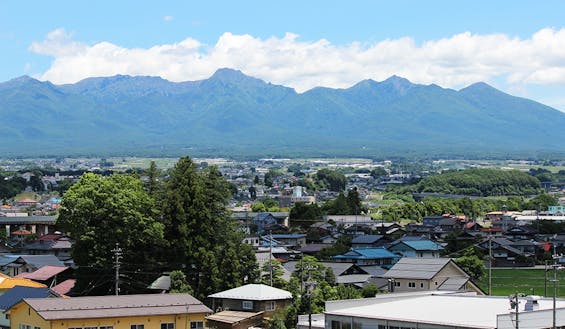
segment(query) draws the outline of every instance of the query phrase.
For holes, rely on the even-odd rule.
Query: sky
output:
[[[364,79],[382,81],[393,75],[404,77],[415,83],[440,85],[445,88],[460,89],[479,81],[486,82],[507,93],[533,99],[565,112],[565,1],[483,0],[439,1],[429,0],[359,1],[303,0],[267,1],[263,0],[217,1],[168,0],[154,1],[0,0],[0,83],[26,74],[56,84],[74,83],[88,77],[111,76],[117,74],[159,76],[171,81],[192,81],[208,78],[219,68],[228,67],[272,83],[288,86],[301,93],[316,86],[347,88]]]

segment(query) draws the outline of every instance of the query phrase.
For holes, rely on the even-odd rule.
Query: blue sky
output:
[[[198,80],[208,77],[219,67],[231,67],[267,81],[292,87],[301,92],[316,86],[345,88],[363,79],[383,80],[394,74],[405,77],[416,83],[435,83],[443,87],[459,89],[477,81],[484,81],[509,93],[534,99],[565,111],[565,1],[377,1],[178,1],[58,1],[0,0],[0,50],[2,57],[0,68],[0,81],[5,81],[25,74],[58,84],[74,82],[90,76],[106,76],[118,74],[141,75],[157,75],[172,81]]]

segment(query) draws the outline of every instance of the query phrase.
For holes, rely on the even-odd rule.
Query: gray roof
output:
[[[106,296],[79,297],[69,298],[27,298],[23,300],[45,320],[75,319],[90,318],[103,318],[133,316],[140,316],[197,313],[212,313],[212,310],[205,306],[198,300],[188,294],[143,294],[138,295]]]
[[[388,271],[382,277],[389,278],[416,279],[431,279],[452,260],[449,258],[421,258],[403,257]]]
[[[47,265],[56,266],[65,266],[64,263],[59,260],[56,256],[52,255],[22,255],[17,259],[22,259],[23,261],[29,265],[38,269],[42,267]]]
[[[361,235],[356,237],[350,242],[353,244],[371,244],[376,242],[382,239],[383,237],[383,235]]]
[[[469,278],[463,277],[451,277],[446,280],[437,288],[438,290],[455,291],[459,291],[469,280]]]
[[[351,274],[353,275],[349,275],[337,276],[336,280],[338,284],[347,284],[364,283],[368,282],[372,275],[368,274]]]
[[[148,289],[157,290],[170,290],[170,286],[171,282],[170,276],[167,274],[168,275],[163,275],[159,277],[155,280],[147,287]]]
[[[250,284],[231,289],[213,294],[207,297],[214,298],[225,299],[248,300],[264,301],[265,300],[273,300],[292,299],[292,294],[288,291],[272,287],[267,285],[261,284]]]

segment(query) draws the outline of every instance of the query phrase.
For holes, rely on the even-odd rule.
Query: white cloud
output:
[[[565,84],[565,29],[545,28],[525,40],[502,34],[477,35],[467,32],[436,40],[429,40],[419,45],[411,38],[387,39],[371,44],[354,43],[346,45],[335,45],[324,39],[313,41],[301,41],[297,35],[288,33],[281,38],[277,37],[262,39],[247,35],[222,34],[215,45],[203,45],[197,40],[189,38],[174,44],[157,45],[150,48],[126,48],[106,42],[88,44],[77,42],[62,28],[49,33],[44,41],[32,43],[30,50],[36,53],[52,56],[54,60],[50,68],[38,77],[56,83],[69,83],[93,76],[107,76],[119,74],[160,76],[172,81],[184,81],[208,78],[217,68],[228,67],[241,70],[246,74],[303,91],[316,86],[337,87],[347,87],[363,79],[383,80],[392,75],[399,75],[418,83],[435,83],[445,87],[459,88],[477,81],[490,81],[504,79],[509,85],[536,84]]]
[[[174,17],[170,15],[167,15],[162,18],[166,21],[171,21],[175,18]]]

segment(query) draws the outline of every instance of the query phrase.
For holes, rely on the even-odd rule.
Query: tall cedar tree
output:
[[[114,255],[112,251],[118,242],[122,250],[120,286],[120,293],[125,294],[143,292],[150,279],[146,274],[155,270],[151,267],[156,261],[153,257],[153,252],[163,243],[163,225],[155,220],[158,214],[152,199],[143,188],[141,180],[136,176],[124,174],[116,174],[106,177],[88,172],[82,176],[78,182],[68,189],[62,198],[62,207],[56,223],[75,239],[72,253],[73,259],[78,268],[76,275],[77,281],[73,293],[80,295],[105,295],[114,293]]]
[[[228,184],[216,167],[211,166],[200,171],[190,158],[185,157],[180,159],[170,173],[170,177],[165,185],[162,206],[162,216],[165,227],[165,237],[170,245],[164,255],[172,269],[182,268],[186,275],[188,284],[193,288],[195,297],[203,299],[209,294],[238,286],[248,282],[254,282],[258,279],[259,271],[252,248],[248,245],[242,243],[243,236],[230,219],[226,206],[230,193]]]

